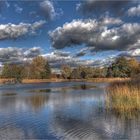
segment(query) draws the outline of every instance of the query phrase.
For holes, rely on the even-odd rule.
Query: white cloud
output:
[[[3,63],[22,63],[26,60],[29,60],[41,54],[41,48],[39,47],[35,47],[27,49],[14,47],[9,47],[7,48],[0,48],[0,62]]]
[[[85,0],[77,4],[76,9],[77,11],[81,11],[84,14],[91,14],[92,16],[94,15],[98,16],[98,14],[99,12],[99,16],[101,14],[103,14],[108,11],[108,13],[109,11],[112,16],[112,14],[115,15],[119,15],[123,13],[124,13],[125,7],[131,2],[135,2],[135,0],[121,0],[123,1],[117,0],[101,0],[103,1],[97,0]]]
[[[73,21],[69,23],[65,23],[62,27],[59,27],[49,33],[52,42],[52,46],[57,49],[61,49],[67,47],[69,47],[75,45],[80,45],[85,44],[83,45],[89,46],[95,49],[96,50],[121,50],[132,49],[134,48],[134,44],[139,40],[140,36],[140,24],[138,23],[125,23],[120,25],[116,27],[110,28],[106,25],[106,22],[102,21],[96,22],[98,21],[94,20],[88,19],[90,20],[73,20]],[[109,20],[110,23],[111,25],[112,20]]]
[[[86,60],[82,60],[78,57],[70,55],[64,56],[59,56],[61,55],[54,53],[56,52],[52,52],[47,54],[42,55],[43,57],[47,59],[50,64],[52,68],[59,68],[63,65],[70,65],[72,67],[76,67],[81,65],[84,66],[102,66],[110,64],[115,58],[116,56],[109,57],[102,59],[93,59],[91,58]]]
[[[140,5],[135,6],[137,7],[132,7],[129,9],[128,10],[128,15],[131,16],[140,16]]]
[[[96,21],[97,20],[84,20],[86,21],[78,20],[74,20],[70,23],[66,23],[62,26],[64,27],[59,27],[54,30],[55,31],[49,32],[49,34],[51,38],[53,47],[59,49],[63,48],[67,46],[72,46],[70,45],[85,43],[89,43],[92,35],[95,34],[98,24]]]
[[[43,20],[36,22],[32,24],[28,23],[24,23],[14,24],[10,23],[6,24],[0,24],[0,40],[11,39],[15,39],[19,37],[23,36],[27,34],[31,34],[36,32],[36,30],[42,27],[45,22],[46,21],[41,21]]]
[[[56,15],[55,9],[52,2],[48,0],[44,0],[44,1],[40,3],[40,5],[43,15],[48,19],[54,19],[54,18]]]
[[[106,17],[102,19],[101,22],[102,24],[107,25],[114,25],[112,24],[116,25],[119,25],[123,23],[123,22],[120,18]]]

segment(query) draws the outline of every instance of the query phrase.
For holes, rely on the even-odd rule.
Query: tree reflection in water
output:
[[[39,110],[45,106],[45,103],[46,105],[49,99],[49,95],[45,93],[39,93],[35,94],[37,93],[33,94],[34,95],[30,96],[29,101],[31,105],[33,108],[33,109],[38,110]]]

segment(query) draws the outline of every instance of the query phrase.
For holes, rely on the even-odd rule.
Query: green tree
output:
[[[110,77],[129,77],[131,72],[131,70],[129,66],[129,62],[128,59],[127,59],[124,57],[119,57],[121,58],[117,58],[115,62],[111,64],[112,65],[108,67],[107,76]]]
[[[5,78],[11,78],[11,70],[10,65],[6,64],[5,64],[2,69],[2,77]]]
[[[21,82],[22,78],[23,78],[23,74],[24,68],[22,65],[12,64],[6,64],[3,66],[2,73],[2,77],[5,78],[14,78],[17,82]]]
[[[51,69],[49,64],[46,60],[44,67],[44,71],[42,72],[41,73],[42,79],[45,79],[43,78],[47,79],[51,77]]]

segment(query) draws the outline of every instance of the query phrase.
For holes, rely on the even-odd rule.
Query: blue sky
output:
[[[26,61],[30,60],[38,55],[44,56],[50,63],[54,67],[59,67],[64,64],[68,64],[72,66],[82,65],[91,66],[98,66],[105,65],[110,63],[117,57],[121,55],[139,57],[140,53],[140,3],[138,0],[134,0],[116,1],[102,0],[104,1],[90,0],[80,1],[60,0],[56,1],[46,0],[22,1],[4,0],[0,2],[0,64],[9,63],[22,63]]]

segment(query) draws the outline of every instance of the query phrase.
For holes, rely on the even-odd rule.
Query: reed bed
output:
[[[98,82],[96,83],[100,82],[98,83],[103,82],[107,82],[108,83],[122,81],[129,81],[131,79],[129,78],[91,78],[89,79],[85,79],[86,82]]]
[[[107,89],[107,99],[106,101],[107,109],[112,111],[120,115],[123,115],[131,117],[132,116],[136,114],[140,114],[140,80],[130,80],[132,81],[115,82],[110,84],[110,85]]]

